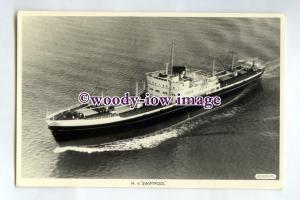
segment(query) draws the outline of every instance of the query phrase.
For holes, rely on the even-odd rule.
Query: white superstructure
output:
[[[208,94],[220,88],[220,85],[216,76],[212,76],[200,70],[196,71],[191,71],[187,69],[187,66],[174,66],[172,73],[162,71],[158,71],[146,73],[147,87],[147,91],[150,95],[157,96],[168,96],[175,97],[178,93],[183,96],[199,96]],[[175,102],[175,98],[171,98],[174,100]]]
[[[208,73],[201,70],[191,71],[193,70],[188,69],[187,65],[181,66],[173,66],[174,54],[174,44],[173,42],[171,53],[171,67],[169,67],[169,63],[166,63],[166,69],[164,70],[146,73],[146,77],[147,85],[146,89],[149,94],[155,96],[169,96],[174,97],[178,94],[185,96],[197,96],[206,95],[212,93],[220,88],[220,84],[217,77],[214,73],[214,61],[213,64],[213,69],[212,74],[208,74]],[[172,98],[173,102],[175,101],[175,98]]]

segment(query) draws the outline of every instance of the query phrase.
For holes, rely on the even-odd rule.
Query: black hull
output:
[[[122,139],[136,136],[136,133],[140,132],[146,134],[143,130],[149,127],[164,123],[174,115],[180,119],[180,116],[185,116],[186,118],[186,113],[195,110],[201,110],[201,114],[212,110],[206,110],[201,107],[195,106],[176,106],[169,109],[158,112],[151,114],[146,115],[141,117],[124,121],[101,125],[96,125],[81,127],[76,126],[72,127],[62,127],[48,126],[57,141],[63,141],[102,136],[110,138],[113,138],[112,140]],[[222,104],[230,99],[250,84],[255,83],[259,79],[261,75],[244,82],[238,85],[233,86],[212,94],[209,96],[219,95],[222,99]],[[134,130],[134,135],[132,131],[132,130]],[[112,136],[119,136],[114,138],[115,137]]]

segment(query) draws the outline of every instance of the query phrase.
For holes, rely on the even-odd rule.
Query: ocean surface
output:
[[[188,18],[88,17],[23,17],[23,86],[22,165],[22,178],[150,178],[179,179],[254,179],[256,173],[271,173],[279,176],[279,101],[280,25],[278,19],[216,18]],[[164,63],[169,61],[171,42],[175,41],[175,64],[185,63],[194,68],[210,70],[208,62],[210,56],[218,56],[217,68],[221,69],[228,60],[228,50],[235,50],[241,58],[258,57],[266,64],[266,71],[259,83],[244,90],[227,104],[216,110],[203,115],[195,113],[190,117],[168,126],[164,122],[145,134],[137,134],[133,129],[131,138],[104,144],[95,139],[93,144],[81,144],[81,141],[58,144],[52,136],[45,121],[46,114],[53,112],[78,103],[77,96],[82,91],[91,91],[95,87],[104,88],[107,95],[121,95],[126,91],[134,93],[136,81],[142,81],[146,72],[163,69]]]

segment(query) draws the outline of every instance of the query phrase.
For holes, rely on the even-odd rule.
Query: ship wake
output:
[[[106,143],[94,145],[86,145],[70,146],[58,147],[53,151],[56,153],[61,153],[69,151],[81,152],[86,153],[95,153],[115,151],[129,151],[154,148],[160,145],[160,144],[173,138],[176,138],[185,134],[189,132],[198,126],[210,123],[211,120],[218,120],[221,118],[231,117],[239,111],[238,109],[231,109],[230,112],[226,111],[222,114],[216,113],[207,119],[205,116],[201,117],[203,115],[207,115],[207,114],[230,104],[238,100],[251,89],[246,87],[246,89],[230,101],[210,111],[193,116],[182,121],[167,128],[145,135],[127,139]]]
[[[280,76],[280,60],[278,59],[274,60],[273,60],[265,63],[265,73],[263,74],[263,78],[267,78],[267,79],[271,78],[275,78]]]

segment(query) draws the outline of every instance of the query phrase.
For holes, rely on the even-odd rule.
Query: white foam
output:
[[[280,73],[280,63],[278,59],[272,61],[270,61],[266,63],[265,64],[265,73],[263,74],[263,78],[272,78],[279,77]]]
[[[183,126],[182,128],[173,129],[169,129],[159,132],[155,132],[154,134],[150,134],[142,137],[138,137],[130,139],[122,140],[104,144],[100,145],[80,146],[76,146],[58,147],[53,151],[56,153],[61,153],[67,151],[75,151],[89,153],[103,152],[112,151],[126,151],[144,149],[153,148],[157,146],[163,142],[172,138],[178,137],[181,134],[186,130]]]
[[[269,117],[263,118],[264,121],[268,121],[279,120],[279,116],[273,116]]]

